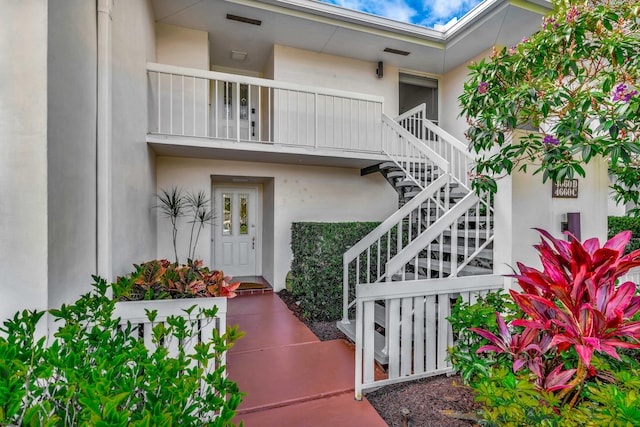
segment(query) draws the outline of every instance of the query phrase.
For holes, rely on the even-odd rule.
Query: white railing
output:
[[[356,351],[355,398],[361,401],[363,390],[450,372],[452,368],[447,359],[447,349],[455,343],[451,326],[446,319],[450,314],[452,304],[460,295],[465,302],[473,301],[478,295],[484,295],[488,292],[503,288],[503,276],[488,275],[487,276],[425,280],[406,282],[363,284],[357,285],[356,296]],[[375,308],[376,304],[383,304],[387,309],[388,323],[386,327],[388,338],[388,379],[376,380],[374,346],[376,331]]]
[[[382,149],[381,117],[383,108],[383,97],[288,83],[265,79],[152,63],[147,65],[149,89],[149,134],[156,134],[231,140],[238,142],[269,143],[277,145],[381,154]]]
[[[636,284],[640,284],[640,267],[637,267],[632,269],[624,275],[619,278],[619,283],[621,284],[630,281]]]
[[[413,181],[419,188],[423,189],[440,175],[449,173],[450,167],[448,161],[426,146],[408,131],[384,113],[382,117],[383,125],[383,150],[406,175],[406,179]]]
[[[468,150],[467,146],[456,138],[445,131],[426,117],[426,104],[421,104],[406,112],[397,118],[396,121],[432,150],[450,163],[451,172],[454,180],[468,189],[471,188],[471,182],[469,174],[474,161],[473,156]]]
[[[386,276],[387,263],[406,247],[428,227],[443,214],[446,210],[441,201],[448,191],[449,180],[447,175],[442,175],[430,185],[383,222],[343,255],[343,323],[349,323],[348,313],[355,303],[355,286],[360,283],[371,283],[383,281]],[[424,209],[434,212],[432,219],[424,217],[423,213]]]
[[[180,345],[184,348],[185,354],[194,354],[195,345],[201,342],[209,342],[215,329],[222,336],[226,331],[227,298],[201,298],[195,299],[129,301],[116,303],[113,315],[114,318],[120,318],[120,324],[125,325],[130,322],[133,327],[132,332],[143,339],[146,348],[150,351],[154,351],[159,343],[153,341],[153,328],[159,324],[164,324],[169,316],[182,317],[194,323],[194,335],[181,341],[174,337],[167,337],[160,342],[169,352],[169,357],[175,357],[178,353]],[[216,317],[201,317],[198,313],[199,309],[209,310],[217,307]],[[212,363],[206,368],[205,373],[214,371],[219,367]],[[147,313],[155,310],[156,315],[153,321],[149,320]],[[226,365],[226,354],[222,354],[221,365]],[[190,315],[185,311],[196,305],[195,309]]]
[[[477,267],[478,272],[473,272],[469,274],[481,274],[480,272],[492,269],[491,265],[478,266],[470,266],[469,263],[485,251],[494,240],[493,213],[489,194],[482,199],[474,193],[469,193],[441,216],[427,229],[414,239],[399,253],[389,261],[385,269],[387,281],[395,280],[412,280],[435,278],[456,277],[466,268],[472,270]]]

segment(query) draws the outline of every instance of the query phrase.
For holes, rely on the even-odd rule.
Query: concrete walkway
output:
[[[383,427],[388,426],[366,400],[359,402],[354,399],[354,347],[342,340],[337,340],[321,342],[306,326],[295,317],[277,295],[273,294],[243,296],[229,300],[227,325],[239,325],[239,329],[247,333],[227,354],[228,377],[239,384],[240,391],[247,393],[239,407],[234,423],[238,424],[243,420],[246,427],[323,427],[327,426],[344,427]]]

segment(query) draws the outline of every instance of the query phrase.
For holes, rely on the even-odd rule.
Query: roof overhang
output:
[[[259,73],[264,70],[274,45],[281,45],[372,62],[382,61],[401,68],[435,74],[443,74],[495,45],[513,45],[538,30],[542,15],[553,8],[548,0],[486,0],[453,25],[442,30],[404,23],[312,0],[152,0],[156,21],[209,32],[211,65],[228,68],[239,68]],[[261,25],[253,25],[226,19],[227,13],[261,21]],[[247,52],[245,60],[240,63],[231,58],[230,51]],[[411,52],[406,56],[385,52],[385,48]]]

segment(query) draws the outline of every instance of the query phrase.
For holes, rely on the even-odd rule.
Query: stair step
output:
[[[462,276],[481,275],[492,274],[494,269],[470,265],[466,265],[458,275]],[[431,260],[431,271],[441,271],[446,274],[450,274],[452,269],[450,261]],[[418,261],[418,267],[424,269],[428,269],[428,260],[421,257]],[[439,269],[442,267],[442,270]]]
[[[418,274],[416,279],[416,275],[415,274],[411,272],[407,272],[406,274],[405,272],[405,279],[403,280],[409,280],[407,281],[413,280],[421,280],[428,279],[428,277],[422,274]],[[399,273],[392,275],[392,281],[402,281],[402,275]]]
[[[427,164],[425,169],[425,163],[411,163],[407,166],[401,166],[403,167],[398,166],[395,162],[384,162],[379,165],[379,170],[400,170],[404,168],[411,171],[415,171],[419,170],[421,171],[434,169],[436,166],[432,164]]]
[[[450,201],[459,200],[465,197],[468,193],[456,192],[450,192],[449,195]],[[408,199],[410,199],[414,197],[419,194],[421,190],[419,189],[417,190],[412,190],[404,192],[404,197]]]
[[[493,250],[489,248],[485,248],[478,253],[475,258],[479,258],[491,260],[493,259]],[[442,251],[447,254],[451,254],[451,248],[452,248],[450,243],[442,244]],[[434,250],[440,250],[440,246],[438,243],[434,243],[429,246]],[[464,255],[464,246],[459,245],[457,251],[458,249],[458,255]],[[474,252],[470,249],[470,253]]]
[[[403,180],[397,180],[394,184],[395,188],[402,187],[418,187],[418,186],[414,181],[406,179],[401,179]],[[455,182],[452,182],[449,184],[449,188],[452,189],[459,187],[459,184]],[[432,181],[428,181],[425,186],[425,189],[431,182]],[[434,180],[438,178],[438,176],[433,176]],[[418,190],[418,192],[420,191],[422,190]],[[403,176],[404,178],[404,173]]]
[[[382,365],[387,365],[389,360],[388,355],[384,352],[385,344],[385,337],[380,333],[374,330],[374,357],[377,362]],[[337,328],[347,336],[351,341],[355,342],[355,332],[356,324],[355,319],[351,319],[348,324],[341,321],[337,321]]]

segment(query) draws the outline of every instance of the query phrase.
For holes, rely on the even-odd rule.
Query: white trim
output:
[[[112,71],[112,22],[113,0],[97,0],[98,55],[97,72],[97,134],[96,138],[97,160],[96,170],[97,178],[97,223],[96,227],[97,247],[96,253],[97,263],[97,274],[110,282],[112,278],[112,158],[112,97],[111,93]]]

